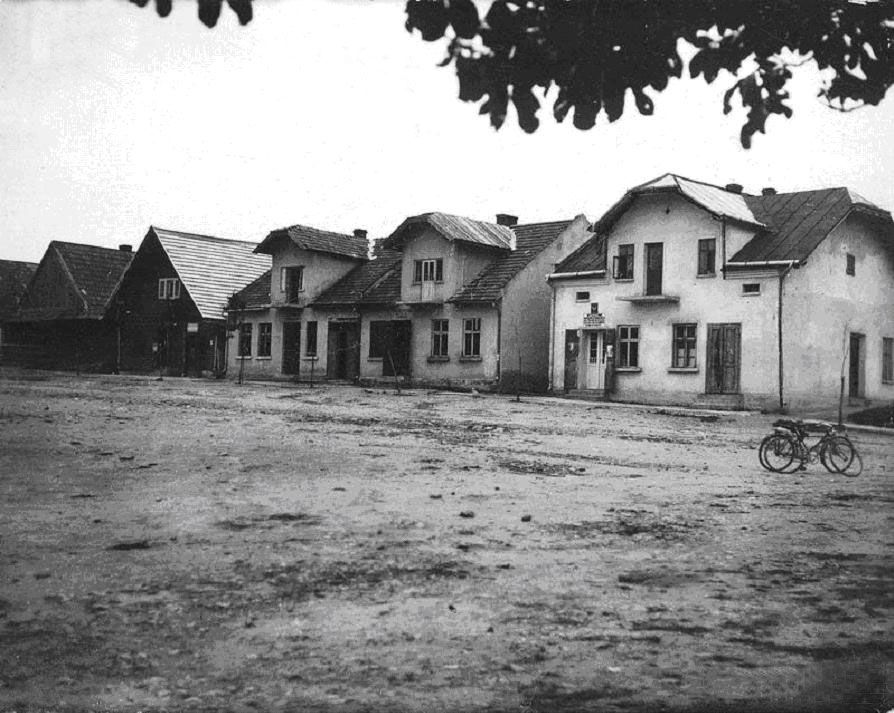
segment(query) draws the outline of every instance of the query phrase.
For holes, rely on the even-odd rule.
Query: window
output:
[[[883,345],[882,364],[882,381],[886,383],[894,383],[894,338],[887,337],[882,340]]]
[[[481,323],[481,318],[468,318],[463,320],[463,349],[462,356],[467,357],[480,357]]]
[[[272,353],[272,323],[260,323],[259,325],[257,351],[257,357],[270,357]]]
[[[287,302],[297,302],[303,289],[303,266],[285,267],[281,268],[280,289],[284,294]]]
[[[846,274],[853,276],[855,275],[855,255],[848,253],[846,255]]]
[[[371,321],[370,325],[369,358],[376,359],[383,359],[386,352],[390,337],[391,323],[388,321]]]
[[[619,348],[618,361],[618,368],[638,368],[639,326],[622,325],[618,327],[618,344]]]
[[[163,278],[158,280],[158,299],[167,300],[174,300],[180,298],[180,281],[176,278]]]
[[[761,292],[761,287],[760,283],[744,283],[742,286],[742,295],[759,295]]]
[[[443,258],[434,259],[416,260],[414,264],[414,283],[427,282],[443,282]]]
[[[589,302],[590,298],[590,291],[577,291],[574,299],[578,302]]]
[[[443,319],[432,320],[432,335],[431,356],[445,358],[449,356],[448,348],[449,320]]]
[[[613,278],[619,280],[628,280],[633,279],[634,251],[634,244],[618,245],[618,254],[613,259]]]
[[[715,275],[716,239],[702,239],[698,241],[698,276]]]
[[[317,321],[308,321],[306,325],[306,329],[305,352],[306,356],[311,357],[317,356]]]
[[[599,364],[599,341],[595,333],[591,333],[589,341],[589,363],[594,364]]]
[[[239,336],[239,357],[251,357],[252,351],[252,329],[253,325],[250,323],[244,323],[240,325]]]
[[[672,368],[694,368],[697,366],[696,359],[696,324],[675,324],[673,328],[672,353]]]

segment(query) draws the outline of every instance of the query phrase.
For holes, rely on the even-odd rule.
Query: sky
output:
[[[587,132],[553,121],[549,106],[541,110],[541,128],[531,136],[519,130],[512,114],[496,133],[474,105],[460,102],[454,69],[436,67],[445,52],[443,43],[426,43],[405,30],[402,0],[257,0],[254,20],[244,28],[226,8],[214,30],[199,23],[194,0],[174,0],[174,12],[165,20],[124,0],[0,0],[0,259],[39,261],[51,239],[115,247],[123,242],[138,246],[150,226],[259,242],[273,229],[298,223],[341,232],[365,228],[373,238],[388,235],[409,215],[436,210],[492,221],[497,212],[518,215],[521,222],[566,219],[583,212],[594,221],[629,188],[669,171],[716,184],[739,182],[751,193],[769,185],[783,191],[846,185],[887,210],[894,208],[894,99],[848,114],[833,112],[817,101],[815,77],[803,72],[792,85],[794,119],[772,118],[747,152],[738,143],[744,112],[722,113],[722,94],[734,80],[724,74],[711,86],[701,80],[677,80],[655,98],[655,115],[643,118],[632,107],[613,125],[603,117]]]

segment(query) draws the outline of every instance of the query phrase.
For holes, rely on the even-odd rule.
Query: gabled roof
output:
[[[176,271],[183,286],[187,290],[203,319],[222,319],[228,298],[271,268],[270,256],[255,254],[256,243],[226,239],[158,228],[153,226],[149,232],[155,234]]]
[[[492,302],[500,299],[503,288],[541,252],[545,249],[571,224],[570,220],[528,224],[515,226],[516,248],[510,252],[500,256],[473,279],[461,288],[457,294],[450,298],[449,302]]]
[[[408,231],[413,227],[430,226],[444,238],[449,241],[457,241],[504,249],[511,249],[513,241],[512,229],[506,226],[438,212],[432,212],[406,218],[391,235],[386,238],[383,244],[386,248],[398,247],[405,238],[414,233]]]
[[[755,214],[760,216],[767,228],[758,232],[756,236],[730,258],[729,262],[804,261],[829,233],[834,228],[853,210],[887,221],[891,225],[891,215],[847,188],[840,187],[827,189],[746,197]]]
[[[272,270],[268,270],[259,277],[237,292],[235,296],[237,300],[243,303],[245,309],[257,309],[271,306],[271,288]]]
[[[609,229],[637,196],[658,193],[677,193],[716,216],[723,217],[742,223],[759,227],[765,227],[759,218],[753,213],[746,196],[739,192],[731,191],[718,186],[689,179],[672,173],[668,173],[653,180],[628,190],[623,197],[606,212],[596,225],[597,232],[604,232]]]
[[[555,273],[571,273],[606,270],[605,242],[606,235],[596,235],[568,256],[556,266]]]
[[[295,225],[273,231],[256,247],[256,252],[271,254],[275,251],[275,245],[284,239],[289,240],[300,249],[345,256],[357,259],[366,260],[368,256],[368,242],[365,236],[352,235],[333,232],[302,225]]]
[[[36,263],[6,260],[0,260],[0,320],[14,317],[16,313],[20,299],[37,267]]]
[[[314,306],[335,305],[351,305],[359,303],[380,303],[384,304],[398,301],[400,297],[400,277],[401,257],[400,253],[384,250],[374,259],[357,266],[337,282],[322,293],[314,302]],[[397,295],[391,295],[390,288],[382,288],[382,283],[392,274],[397,275]]]

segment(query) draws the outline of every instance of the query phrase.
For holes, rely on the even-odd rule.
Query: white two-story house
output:
[[[760,195],[745,194],[739,185],[716,186],[669,174],[629,190],[594,226],[594,238],[559,264],[549,278],[554,294],[550,355],[551,388],[556,392],[609,397],[621,401],[769,408],[837,405],[843,379],[846,396],[855,400],[894,400],[894,228],[890,214],[845,188],[782,193],[765,188]]]

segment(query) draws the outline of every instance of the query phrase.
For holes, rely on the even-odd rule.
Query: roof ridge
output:
[[[352,233],[345,233],[324,228],[320,228],[310,225],[297,223],[288,226],[271,231],[271,232],[286,231],[296,228],[308,229],[316,231],[349,238],[357,238],[357,236]]]
[[[132,255],[131,253],[127,253],[117,248],[110,248],[103,246],[86,243],[80,243],[69,241],[51,240],[48,247],[55,245],[74,246],[107,251],[111,253],[126,255]]]
[[[258,243],[252,241],[229,238],[224,238],[217,236],[195,233],[164,228],[159,226],[151,225],[150,230],[159,231],[185,237],[224,242],[231,243],[237,243],[251,245],[257,245]]]

